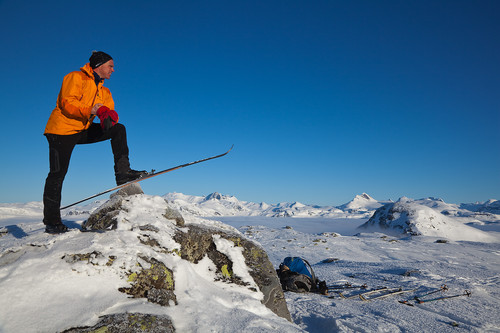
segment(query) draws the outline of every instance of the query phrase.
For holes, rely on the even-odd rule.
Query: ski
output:
[[[126,183],[122,184],[101,192],[78,201],[60,208],[62,210],[73,206],[86,201],[102,195],[125,187],[134,183],[137,183],[150,178],[166,173],[182,168],[203,162],[214,159],[222,157],[226,155],[233,149],[234,145],[228,150],[224,153],[199,160],[180,165],[167,169],[157,172],[154,170],[142,177]]]
[[[366,289],[367,287],[367,285],[366,284],[360,285],[351,285],[350,283],[346,283],[343,285],[335,285],[327,286],[328,290],[332,290],[347,289]]]
[[[387,289],[387,287],[379,287],[379,288],[367,291],[361,293],[357,293],[352,295],[345,296],[342,292],[338,292],[338,293],[340,297],[345,299],[349,299],[357,297],[364,297],[364,295],[367,295],[382,291]]]
[[[465,291],[463,294],[454,295],[450,296],[444,296],[432,299],[422,300],[416,301],[420,304],[421,304],[434,301],[449,299],[464,296],[468,296],[469,298],[472,294],[470,291],[466,290]]]
[[[404,293],[411,292],[415,291],[415,289],[403,290],[402,288],[398,288],[398,289],[391,291],[385,294],[384,294],[369,298],[361,298],[365,301],[369,301],[377,299],[379,299],[395,295],[398,295]]]
[[[382,292],[390,292],[394,290],[395,289],[389,289],[387,287],[381,288],[373,290],[368,292],[362,293],[358,295],[360,299],[364,301],[367,301],[372,298],[367,298],[366,296]],[[397,290],[400,290],[400,288],[397,288]]]

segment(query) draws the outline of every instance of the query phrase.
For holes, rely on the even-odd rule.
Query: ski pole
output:
[[[455,295],[449,296],[445,296],[432,299],[424,300],[419,300],[418,303],[421,304],[428,302],[436,301],[441,300],[453,298],[464,296],[468,296],[469,297],[471,296],[471,292],[467,290],[464,290],[466,291],[462,294]]]
[[[421,299],[422,298],[436,293],[442,291],[440,292],[444,292],[448,290],[448,288],[445,284],[438,289],[434,290],[422,295],[416,296],[414,298],[418,303]]]

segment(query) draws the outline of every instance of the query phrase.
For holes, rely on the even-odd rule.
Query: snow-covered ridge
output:
[[[0,217],[7,218],[16,217],[20,215],[27,216],[31,216],[35,217],[40,215],[41,210],[43,210],[43,202],[29,202],[27,203],[0,203]]]
[[[358,195],[352,200],[340,206],[322,206],[305,204],[298,202],[284,202],[276,204],[259,203],[240,201],[236,197],[215,192],[205,196],[196,196],[179,193],[167,193],[163,197],[174,204],[179,210],[200,216],[254,216],[277,217],[320,217],[343,218],[370,218],[376,210],[385,205],[395,203],[391,200],[379,201],[365,193]],[[417,200],[420,205],[426,206],[448,216],[471,217],[479,215],[500,215],[500,201],[490,200],[484,203],[464,204],[449,204],[438,198],[431,197]],[[413,199],[402,197],[398,202],[412,201]]]
[[[215,192],[206,196],[197,196],[187,195],[180,193],[168,193],[163,197],[173,203],[179,211],[188,212],[200,216],[254,216],[277,217],[350,217],[356,218],[365,217],[370,217],[374,211],[385,203],[376,200],[364,193],[360,196],[356,196],[353,200],[341,206],[322,206],[305,204],[298,202],[283,202],[276,204],[269,204],[264,202],[258,203],[244,201],[240,201],[235,197]]]

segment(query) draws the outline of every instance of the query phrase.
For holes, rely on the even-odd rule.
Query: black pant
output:
[[[62,185],[69,166],[71,155],[75,145],[93,143],[111,139],[112,150],[114,157],[114,163],[115,173],[126,173],[130,168],[129,159],[128,157],[129,153],[125,126],[119,123],[110,128],[108,131],[104,132],[99,124],[93,123],[88,129],[76,134],[68,135],[45,134],[49,144],[49,151],[50,171],[46,179],[43,197],[44,209],[44,224],[51,225],[61,223],[60,209]]]

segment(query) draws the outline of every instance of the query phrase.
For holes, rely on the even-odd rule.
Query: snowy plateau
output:
[[[403,197],[395,201],[379,201],[366,194],[359,195],[344,205],[327,207],[303,204],[298,202],[271,204],[240,201],[236,197],[214,193],[203,197],[170,192],[162,197],[143,194],[133,196],[118,228],[107,232],[79,232],[87,217],[107,200],[101,200],[63,210],[63,221],[71,230],[61,235],[45,235],[42,221],[43,207],[41,202],[0,204],[0,333],[61,332],[71,327],[95,325],[101,316],[117,313],[144,313],[169,316],[178,332],[500,332],[500,200],[463,204],[451,204],[435,198],[413,199]],[[213,280],[209,258],[196,264],[180,262],[173,253],[158,259],[174,269],[178,305],[165,307],[149,303],[140,298],[131,298],[117,290],[128,285],[127,279],[117,273],[120,267],[133,270],[137,262],[137,237],[129,228],[140,219],[161,227],[161,210],[166,202],[182,214],[187,224],[207,225],[229,230],[260,244],[265,249],[275,269],[288,256],[301,257],[309,261],[320,280],[325,280],[330,288],[328,295],[284,292],[292,322],[277,316],[261,304],[258,294],[242,287],[229,285],[221,281],[209,284]],[[89,262],[69,262],[62,257],[81,251],[116,251],[122,260],[108,265],[108,258],[87,258]],[[359,293],[380,289],[402,292],[377,298],[383,292],[368,294],[363,301]],[[229,257],[241,255],[233,245],[219,241]],[[161,241],[175,247],[167,228]],[[241,266],[236,273],[249,280],[248,268]],[[338,289],[346,286],[363,287]]]

